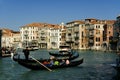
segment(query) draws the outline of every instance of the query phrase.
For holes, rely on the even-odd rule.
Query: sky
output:
[[[59,24],[63,22],[65,23],[70,22],[76,20],[83,20],[87,18],[94,18],[104,20],[116,20],[116,18],[120,13],[120,0],[0,0],[0,28],[9,28],[9,29],[18,31],[20,27],[25,25],[28,24],[35,22],[47,23],[54,24]]]

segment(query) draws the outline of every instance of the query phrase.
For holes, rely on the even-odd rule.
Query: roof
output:
[[[81,20],[74,20],[76,21],[72,21],[65,24],[77,23],[80,24],[85,24],[85,21]]]
[[[36,23],[31,23],[21,27],[21,28],[26,27],[37,27],[41,28],[45,27],[50,28],[54,28],[58,29],[59,28],[63,28],[59,25],[54,24],[42,23],[38,23],[34,22]]]

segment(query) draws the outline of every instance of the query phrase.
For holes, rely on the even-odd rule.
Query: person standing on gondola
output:
[[[30,54],[28,47],[25,47],[27,48],[23,50],[25,57],[26,60],[28,60],[29,56],[29,52]]]

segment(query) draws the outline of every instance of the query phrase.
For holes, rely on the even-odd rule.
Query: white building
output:
[[[45,23],[32,23],[21,27],[20,29],[21,37],[22,46],[24,47],[29,46],[38,46],[40,48],[45,48],[49,49],[51,48],[55,49],[60,47],[58,47],[60,44],[60,28],[62,28],[58,25],[49,24]]]
[[[58,28],[51,28],[50,31],[50,48],[54,49],[58,49],[60,45],[60,40],[61,36],[60,35],[60,29]]]
[[[49,48],[50,40],[50,31],[48,26],[46,25],[47,26],[44,25],[40,27],[39,26],[38,33],[38,39],[39,37],[38,42],[40,48]]]
[[[20,32],[7,29],[2,29],[2,47],[14,47],[15,48],[20,47],[20,39],[21,41],[20,36]]]
[[[25,26],[22,26],[20,29],[21,38],[22,46],[23,47],[29,47],[34,46],[38,46],[38,26],[34,26],[33,24],[29,24]]]

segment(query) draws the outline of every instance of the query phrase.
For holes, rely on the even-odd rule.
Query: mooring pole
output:
[[[0,29],[0,59],[2,56],[2,29]]]

